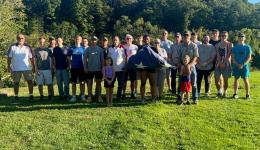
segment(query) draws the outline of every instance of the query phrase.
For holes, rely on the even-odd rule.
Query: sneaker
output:
[[[206,93],[205,96],[208,97],[211,95],[208,93]]]
[[[223,98],[227,98],[228,97],[227,93],[224,93],[223,96]]]
[[[238,94],[233,94],[233,99],[238,99],[239,98]]]
[[[179,100],[177,101],[177,105],[183,105],[183,101]]]
[[[198,103],[198,100],[196,100],[192,103],[195,105],[199,104]]]
[[[131,99],[136,99],[136,94],[135,93],[131,93]]]
[[[29,98],[30,101],[33,101],[34,99],[33,95],[30,95]]]
[[[15,95],[14,100],[19,100],[19,98],[20,97],[16,96]]]
[[[102,103],[103,101],[102,97],[100,96],[98,96],[98,102]]]
[[[72,96],[70,100],[68,101],[71,102],[76,102],[76,96]]]
[[[126,95],[124,93],[122,96],[122,100],[125,100],[126,99]]]
[[[218,93],[216,97],[217,98],[222,98],[222,93]]]
[[[247,100],[251,100],[251,97],[248,93],[245,98]]]
[[[49,95],[48,98],[48,100],[52,100],[52,95]]]
[[[42,94],[40,97],[41,102],[42,101],[44,100],[44,96]]]
[[[92,100],[91,96],[88,96],[87,101],[89,104]]]
[[[85,95],[81,95],[81,101],[86,101]]]
[[[186,103],[187,105],[191,105],[191,101],[188,100]]]

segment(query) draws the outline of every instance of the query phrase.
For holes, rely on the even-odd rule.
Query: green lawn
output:
[[[56,98],[51,101],[41,102],[37,102],[38,97],[36,97],[36,102],[29,102],[25,97],[28,93],[27,88],[22,88],[21,91],[22,98],[20,104],[14,105],[10,104],[12,97],[8,98],[1,98],[0,105],[0,149],[197,149],[260,149],[260,72],[253,72],[251,80],[252,101],[247,101],[241,98],[245,96],[242,85],[240,89],[240,95],[241,99],[237,100],[229,99],[214,99],[215,89],[213,85],[212,98],[208,99],[202,98],[197,106],[193,105],[176,106],[175,102],[175,97],[167,95],[164,100],[158,103],[149,103],[144,105],[130,100],[121,103],[116,101],[113,108],[107,108],[104,104],[98,103],[94,103],[88,104],[79,102],[77,103],[69,103]],[[1,89],[6,92],[12,95],[12,89]],[[230,88],[229,94],[231,97],[233,89]],[[234,81],[230,80],[230,86],[231,88]],[[34,93],[38,94],[37,89]]]

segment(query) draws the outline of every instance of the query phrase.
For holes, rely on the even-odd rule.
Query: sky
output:
[[[260,0],[248,0],[249,2],[254,3],[260,2]]]

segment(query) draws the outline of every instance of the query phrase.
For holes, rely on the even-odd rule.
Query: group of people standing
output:
[[[211,79],[214,73],[216,86],[218,91],[217,97],[227,97],[228,81],[232,74],[235,78],[234,85],[234,93],[233,98],[238,99],[238,83],[240,77],[244,79],[246,94],[246,98],[250,100],[249,89],[249,63],[251,59],[251,47],[245,43],[245,36],[242,32],[238,34],[238,43],[233,47],[232,43],[228,41],[228,32],[222,31],[219,40],[219,30],[212,30],[212,37],[208,34],[203,35],[203,42],[198,41],[197,33],[193,32],[187,31],[182,34],[178,32],[174,34],[174,43],[168,39],[168,32],[164,31],[161,39],[157,38],[152,42],[149,35],[141,36],[137,38],[137,45],[133,44],[134,40],[133,36],[127,33],[123,43],[118,35],[113,37],[113,42],[110,46],[108,37],[103,37],[99,40],[96,36],[92,36],[91,39],[77,35],[74,40],[74,44],[69,47],[65,46],[61,37],[56,38],[52,37],[49,38],[49,46],[46,46],[46,41],[45,37],[39,37],[39,46],[33,50],[25,41],[25,37],[22,33],[17,36],[17,43],[11,45],[8,51],[8,70],[11,74],[14,84],[14,89],[15,99],[18,100],[19,84],[22,74],[28,83],[30,100],[33,100],[33,83],[34,75],[40,94],[40,100],[44,100],[43,89],[43,85],[48,85],[48,100],[54,96],[53,81],[55,76],[57,82],[59,95],[61,99],[67,99],[71,102],[77,102],[77,84],[79,84],[81,101],[90,102],[95,99],[102,103],[103,101],[101,94],[101,84],[103,78],[106,91],[106,101],[108,106],[112,106],[113,96],[113,89],[116,80],[118,84],[116,98],[123,101],[126,97],[127,81],[130,80],[131,99],[135,99],[137,94],[138,80],[141,80],[140,93],[142,102],[145,102],[146,90],[146,81],[149,80],[151,91],[152,100],[155,101],[162,98],[165,84],[165,79],[170,93],[177,96],[177,100],[178,104],[185,104],[185,96],[188,104],[197,104],[201,91],[201,84],[204,77],[205,83],[205,96],[209,96]],[[145,47],[149,47],[172,66],[168,68],[164,67],[149,69],[144,69],[145,65],[140,64],[143,68],[130,69],[127,66],[129,59],[141,51]],[[92,89],[94,80],[96,86],[94,95]],[[70,81],[72,85],[71,96],[70,95],[69,85]],[[192,102],[190,102],[190,93],[192,90]],[[86,84],[88,93],[86,97],[85,90]]]

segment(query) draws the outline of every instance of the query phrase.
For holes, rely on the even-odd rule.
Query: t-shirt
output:
[[[123,47],[126,51],[127,56],[127,60],[132,56],[136,54],[138,50],[138,46],[133,44],[129,46],[126,44],[124,45],[123,46]]]
[[[18,46],[18,44],[15,44],[11,46],[8,51],[8,57],[11,58],[11,70],[14,71],[24,71],[31,70],[30,59],[33,58],[32,50],[31,50],[30,46],[26,45],[24,45],[21,47]]]
[[[206,66],[202,66],[201,64],[210,61],[208,60],[214,60],[216,56],[216,51],[214,46],[210,44],[202,44],[198,46],[199,58],[199,62],[201,62],[197,64],[196,67],[201,70],[210,70],[213,66],[213,61],[212,62],[207,64]]]
[[[121,71],[123,71],[124,67],[125,69],[126,61],[126,57],[124,49],[120,47],[110,47],[108,50],[108,56],[112,58],[113,61],[113,65],[116,72]]]
[[[83,61],[85,50],[85,48],[81,46],[80,47],[72,46],[68,51],[68,56],[71,56],[72,57],[71,64],[71,68],[78,69],[82,69],[84,68]]]
[[[181,44],[177,44],[176,41],[173,45],[172,43],[171,50],[171,51],[170,55],[171,53],[170,64],[174,65],[180,63],[178,57],[178,52],[181,46]]]
[[[67,59],[68,49],[67,47],[62,47],[62,48],[57,46],[57,48],[56,46],[53,50],[53,54],[52,55],[55,60],[56,63],[55,66],[57,70],[63,70],[68,68],[68,63]]]
[[[108,67],[104,67],[104,76],[108,78],[108,79],[112,79],[113,75],[113,67],[111,66],[106,66]]]
[[[183,60],[185,56],[186,55],[190,56],[190,60],[191,60],[195,57],[199,57],[198,48],[196,44],[192,42],[191,42],[187,45],[184,43],[182,43],[180,47],[178,52],[178,56],[180,60],[181,63],[183,63]]]
[[[51,69],[50,66],[52,53],[50,49],[45,47],[44,48],[38,47],[40,48],[36,48],[35,51],[36,64],[34,65],[37,65],[38,70],[49,70]]]
[[[214,46],[221,41],[219,40],[215,41],[211,39],[209,43],[213,45]]]
[[[232,54],[234,55],[234,59],[235,59],[237,63],[241,64],[245,63],[245,62],[248,58],[252,52],[252,51],[250,46],[246,44],[242,45],[240,44],[235,45],[232,49]],[[244,64],[247,65],[249,64]]]
[[[87,67],[88,71],[94,72],[95,71],[101,71],[102,67],[102,63],[104,60],[104,56],[103,49],[101,47],[97,46],[92,46],[86,49],[86,53],[85,53],[87,58],[88,64],[87,62]]]
[[[158,51],[158,54],[162,57],[166,59],[167,57],[167,53],[165,49],[161,48],[161,51]]]
[[[173,42],[169,40],[161,40],[161,42],[160,46],[165,49],[167,53],[170,53],[171,49],[171,44],[172,46]]]

